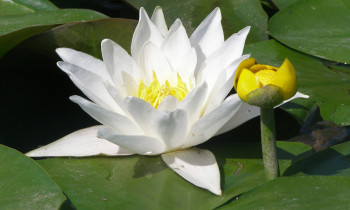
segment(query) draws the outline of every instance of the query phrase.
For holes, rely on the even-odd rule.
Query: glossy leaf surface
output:
[[[317,0],[309,0],[305,1],[301,0],[289,6],[277,13],[270,19],[268,28],[271,35],[278,40],[288,46],[305,53],[321,58],[344,63],[350,63],[350,41],[349,36],[350,32],[350,28],[346,27],[350,21],[349,11],[350,7],[350,2],[346,0],[325,0],[321,1]]]
[[[15,150],[2,145],[0,145],[0,180],[2,180],[0,184],[0,203],[1,209],[58,209],[66,199],[62,191],[41,167],[36,162]]]
[[[223,196],[217,196],[207,191],[194,186],[183,179],[167,167],[160,157],[135,156],[125,157],[105,157],[83,158],[56,158],[41,160],[38,161],[48,172],[63,190],[70,200],[75,208],[140,208],[163,209],[169,207],[174,207],[184,209],[212,209],[224,203],[230,199],[265,182],[264,172],[261,158],[260,143],[245,143],[221,141],[214,138],[212,142],[206,143],[202,147],[210,150],[215,154],[221,173]],[[279,142],[279,146],[282,145],[279,151],[280,163],[286,167],[290,164],[292,159],[309,150],[309,147],[296,143],[292,143],[290,147],[287,142]]]
[[[229,204],[220,209],[285,209],[289,210],[296,209],[348,209],[350,206],[350,191],[348,190],[350,186],[350,178],[346,177],[334,177],[312,176],[305,177],[281,177],[260,186],[251,191],[248,192],[243,195]]]

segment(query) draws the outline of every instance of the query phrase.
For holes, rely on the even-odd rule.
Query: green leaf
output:
[[[312,154],[312,151],[310,146],[301,143],[295,142],[276,141],[277,149],[277,155],[279,159],[279,165],[280,173],[283,174],[290,166],[292,164],[296,161],[308,156]]]
[[[40,11],[33,13],[21,15],[6,15],[0,16],[0,25],[2,26],[0,29],[0,58],[7,52],[12,48],[24,40],[33,35],[44,31],[55,26],[55,25],[78,21],[86,21],[95,19],[106,18],[106,16],[100,13],[88,10],[74,9],[64,9],[60,10],[54,10]]]
[[[273,40],[256,43],[246,46],[245,53],[250,53],[252,58],[253,57],[257,59],[258,63],[267,64],[274,66],[280,66],[285,58],[288,58],[294,66],[297,72],[300,92],[310,95],[310,99],[297,99],[281,107],[281,108],[295,116],[301,124],[305,121],[309,113],[313,111],[316,105],[320,106],[321,115],[324,120],[331,120],[340,125],[350,125],[350,118],[346,117],[349,113],[350,107],[349,86],[350,76],[347,72],[334,71],[325,66],[320,60],[308,55],[302,54],[289,48],[285,47]]]
[[[157,0],[126,0],[131,4],[137,8],[144,7],[150,16],[152,15],[153,11],[156,6],[161,6],[164,12],[165,18],[169,27],[178,18],[180,18],[186,29],[189,36],[201,22],[215,7],[219,7],[222,12],[222,22],[226,39],[232,34],[236,33],[243,28],[247,26],[252,26],[251,31],[247,38],[247,43],[251,43],[268,39],[266,32],[267,26],[267,15],[260,4],[258,0],[233,0],[229,1],[211,0],[196,0],[191,2],[184,0],[179,1]]]
[[[61,190],[40,166],[36,162],[15,150],[2,145],[0,145],[0,181],[1,179],[0,188],[0,203],[1,209],[58,209],[66,199]]]
[[[219,209],[269,209],[273,210],[282,209],[290,210],[299,209],[348,209],[350,201],[350,178],[346,177],[334,177],[312,176],[308,176],[304,177],[281,177],[267,183],[248,192],[243,194],[242,196]]]
[[[0,14],[1,16],[6,15],[18,15],[31,13],[42,10],[54,10],[58,9],[56,6],[49,1],[45,0],[0,0]]]
[[[50,2],[46,0],[0,0],[0,16],[9,15],[19,15],[33,13],[36,11],[45,10],[54,10],[59,9]]]
[[[35,11],[23,5],[18,4],[11,1],[0,0],[0,14],[3,15],[18,15],[32,13]]]
[[[309,0],[307,1],[298,1],[277,13],[270,19],[269,26],[268,28],[271,35],[275,38],[288,46],[308,54],[321,58],[344,63],[350,63],[350,41],[349,37],[350,31],[350,27],[345,27],[350,21],[349,11],[350,7],[350,1],[346,0],[325,0],[321,1],[317,0]]]
[[[346,176],[350,176],[350,142],[344,142],[346,143],[339,144],[320,152],[314,154],[304,158],[297,161],[293,164],[285,171],[284,175],[289,176],[318,175]]]
[[[282,9],[298,1],[299,0],[272,0],[273,3],[280,9]]]
[[[53,57],[55,62],[58,61],[55,49],[59,47],[65,47],[70,48],[87,53],[93,56],[102,59],[100,44],[103,39],[110,39],[121,45],[124,49],[130,53],[130,49],[132,37],[138,21],[126,19],[109,18],[107,19],[96,20],[87,22],[77,22],[57,27],[33,37],[29,40],[23,43],[21,46],[24,50],[33,50],[44,56]],[[39,44],[44,40],[45,40],[45,44]]]
[[[201,146],[212,151],[215,155],[221,172],[222,182],[223,196],[217,196],[207,191],[194,186],[183,179],[165,165],[159,156],[155,157],[142,156],[116,157],[64,158],[56,158],[41,160],[38,161],[48,172],[63,190],[74,206],[79,209],[90,208],[113,208],[128,209],[132,208],[169,209],[212,209],[226,202],[232,198],[265,182],[263,163],[261,159],[261,148],[260,143],[256,142],[248,143],[243,143],[228,141],[221,141],[215,137],[212,141]],[[290,160],[300,154],[305,152],[309,147],[296,143],[283,142],[279,144],[285,147],[280,149],[279,156],[284,163],[291,162]]]

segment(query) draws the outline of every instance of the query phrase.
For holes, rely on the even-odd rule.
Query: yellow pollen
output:
[[[272,70],[261,70],[257,72],[256,71],[255,75],[260,83],[260,87],[270,84],[272,84],[273,81],[276,75],[276,71]]]
[[[158,80],[154,71],[153,72],[153,80],[149,86],[145,85],[142,80],[139,82],[138,93],[138,97],[144,100],[149,103],[154,107],[157,108],[158,106],[161,102],[166,96],[171,95],[175,97],[180,101],[185,97],[188,93],[189,92],[187,87],[183,82],[178,73],[177,76],[177,84],[175,87],[171,86],[167,80],[166,80],[164,85],[161,85]]]

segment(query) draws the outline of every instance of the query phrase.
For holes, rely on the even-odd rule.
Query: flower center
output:
[[[153,80],[150,84],[149,86],[145,85],[142,80],[140,81],[138,89],[138,97],[144,100],[149,103],[154,107],[157,108],[158,106],[161,102],[166,96],[171,95],[175,97],[180,101],[187,95],[189,91],[187,87],[183,82],[178,73],[177,76],[177,85],[172,87],[166,79],[165,84],[161,85],[158,80],[154,71],[153,72]]]
[[[272,83],[276,75],[276,71],[272,70],[261,70],[256,73],[255,74],[255,75],[257,78],[260,84],[260,87],[262,87],[269,84],[273,84]]]
[[[275,78],[276,74],[277,68],[272,66],[260,64],[257,64],[250,67],[250,71],[252,71],[255,75],[256,78],[259,82],[260,87],[262,87],[269,84],[272,84]]]

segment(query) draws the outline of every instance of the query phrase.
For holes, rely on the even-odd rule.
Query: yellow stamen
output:
[[[187,95],[189,91],[186,85],[182,80],[178,73],[177,78],[177,84],[175,87],[170,85],[168,81],[166,80],[164,85],[161,85],[158,80],[154,71],[153,72],[153,80],[150,84],[149,86],[145,85],[142,80],[139,82],[138,93],[138,97],[146,101],[156,108],[166,96],[171,95],[175,97],[180,101]]]

